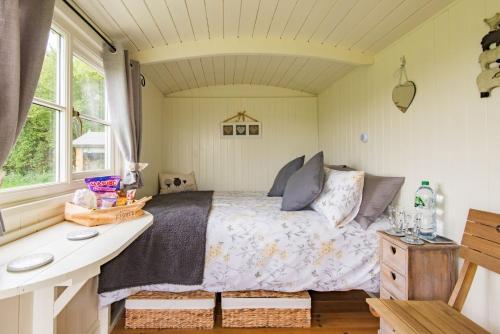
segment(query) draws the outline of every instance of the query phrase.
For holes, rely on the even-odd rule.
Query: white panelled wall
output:
[[[324,150],[329,163],[345,163],[372,173],[407,177],[400,199],[401,206],[411,207],[415,190],[422,179],[429,179],[440,195],[441,218],[445,234],[460,242],[468,209],[473,208],[500,212],[500,88],[493,92],[490,98],[480,99],[475,80],[480,70],[478,58],[481,51],[480,40],[489,30],[482,20],[500,11],[500,0],[462,0],[455,3],[377,55],[373,66],[356,69],[319,95],[319,148]],[[479,270],[463,312],[493,332],[500,333],[500,275]],[[401,55],[406,55],[409,79],[416,82],[417,94],[414,102],[405,115],[400,112],[391,103],[391,92],[398,80],[396,73]],[[369,141],[365,145],[358,138],[363,131],[369,133]]]
[[[317,97],[281,88],[265,87],[239,86],[235,85],[201,89],[194,93],[167,97],[164,104],[163,165],[164,171],[186,173],[194,171],[200,189],[223,190],[268,190],[271,185],[278,170],[291,159],[304,154],[309,157],[317,151]],[[262,136],[258,138],[222,138],[220,127],[222,121],[244,110],[262,123]]]

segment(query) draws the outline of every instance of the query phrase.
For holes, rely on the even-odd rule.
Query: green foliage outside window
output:
[[[58,111],[38,105],[32,104],[24,127],[20,135],[3,168],[6,173],[1,188],[9,188],[28,185],[52,182],[56,181],[56,131]],[[55,103],[57,98],[57,67],[60,36],[54,32],[51,31],[48,45],[38,85],[35,93],[35,97],[51,102]]]

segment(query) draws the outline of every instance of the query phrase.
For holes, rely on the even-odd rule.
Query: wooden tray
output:
[[[74,204],[70,202],[66,202],[65,207],[65,220],[71,221],[83,225],[90,227],[100,225],[118,223],[134,219],[143,215],[145,213],[142,209],[146,203],[152,197],[146,197],[129,205],[102,209],[89,209]]]

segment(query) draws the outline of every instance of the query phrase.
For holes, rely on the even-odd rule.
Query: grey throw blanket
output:
[[[101,273],[99,277],[99,293],[137,286],[167,283],[171,284],[192,285],[202,284],[204,271],[206,239],[206,232],[208,217],[212,202],[213,191],[194,191],[155,196],[144,209],[154,216],[154,224],[148,229],[120,254],[115,258],[101,267]]]

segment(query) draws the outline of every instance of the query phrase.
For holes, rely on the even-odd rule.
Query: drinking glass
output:
[[[388,209],[389,216],[389,220],[392,232],[397,233],[401,233],[399,223],[397,217],[397,210],[395,207],[391,206],[389,206]]]
[[[421,226],[422,224],[422,214],[420,213],[416,213],[414,219],[413,226],[412,230],[411,237],[414,242],[417,242],[419,239]]]
[[[413,227],[412,220],[412,215],[409,213],[405,212],[401,215],[403,215],[403,220],[405,228],[404,227],[405,236],[410,237],[412,236]]]

